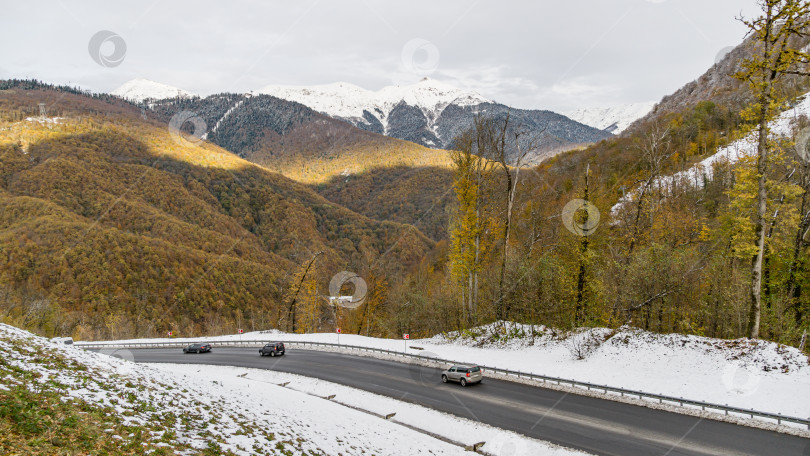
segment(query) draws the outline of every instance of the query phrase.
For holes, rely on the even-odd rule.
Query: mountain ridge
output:
[[[457,135],[471,126],[475,117],[480,115],[499,116],[509,115],[514,125],[532,132],[529,136],[536,148],[529,152],[527,162],[538,162],[560,152],[573,149],[611,137],[611,133],[570,119],[562,114],[540,109],[518,109],[490,100],[471,90],[459,89],[431,78],[424,78],[415,84],[388,86],[376,91],[367,90],[353,84],[342,82],[312,86],[292,86],[270,85],[253,92],[211,95],[199,98],[206,100],[219,96],[242,97],[270,96],[305,106],[317,113],[345,122],[361,130],[408,141],[432,149],[447,149],[455,147],[453,142]],[[147,84],[140,91],[138,99],[154,99],[168,90],[150,92],[151,85]],[[218,120],[210,119],[209,126],[218,125]],[[174,99],[169,97],[161,101]],[[241,153],[227,146],[230,150]]]
[[[77,335],[83,338],[110,337],[104,319],[111,315],[118,319],[120,334],[157,335],[176,326],[191,334],[235,324],[243,316],[265,320],[261,325],[286,325],[285,291],[299,265],[309,260],[314,252],[325,252],[309,275],[324,288],[334,273],[348,268],[368,276],[367,270],[393,281],[432,249],[435,243],[411,225],[368,218],[323,197],[308,186],[251,163],[215,145],[186,139],[152,116],[143,117],[137,107],[110,97],[111,102],[50,87],[6,89],[0,99],[0,222],[3,229],[0,236],[0,292],[9,293],[10,304],[0,310],[4,322],[31,317],[26,325],[46,331]],[[27,303],[41,299],[47,304],[34,317],[18,313]],[[49,117],[36,117],[39,102],[49,105]]]

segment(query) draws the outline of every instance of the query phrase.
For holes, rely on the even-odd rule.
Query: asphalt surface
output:
[[[464,387],[454,383],[442,384],[440,378],[441,370],[365,357],[306,350],[288,350],[286,355],[272,358],[259,356],[258,349],[234,348],[216,348],[210,353],[184,355],[180,349],[146,349],[130,350],[136,362],[205,364],[267,369],[313,377],[413,403],[519,433],[534,438],[600,455],[625,456],[741,455],[810,456],[810,439],[658,410],[505,381],[485,378],[483,383]]]

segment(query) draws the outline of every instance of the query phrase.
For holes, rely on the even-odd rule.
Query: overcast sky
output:
[[[516,107],[563,111],[580,107],[606,106],[657,100],[700,75],[713,64],[719,51],[742,41],[746,28],[734,19],[741,14],[750,16],[758,12],[752,0],[710,0],[398,1],[339,1],[335,0],[267,1],[159,1],[43,2],[28,0],[5,3],[0,21],[0,78],[35,78],[54,83],[68,83],[97,91],[111,91],[129,79],[141,77],[169,84],[203,95],[218,92],[255,90],[269,84],[308,85],[344,81],[375,90],[390,84],[408,84],[427,76],[464,88],[474,89],[486,97]],[[109,31],[121,37],[105,40],[96,56],[111,56],[112,61],[97,63],[88,50],[92,37],[100,31]]]

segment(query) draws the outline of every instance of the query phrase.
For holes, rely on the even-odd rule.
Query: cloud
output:
[[[451,84],[478,91],[485,97],[522,108],[565,110],[583,106],[619,104],[659,99],[707,70],[719,50],[742,39],[745,28],[733,18],[740,13],[739,0],[671,0],[657,4],[646,0],[533,1],[469,2],[463,0],[395,2],[372,1],[350,2],[307,0],[287,4],[199,0],[170,2],[117,3],[94,1],[67,6],[60,1],[14,2],[3,9],[0,41],[4,43],[2,77],[33,77],[56,83],[73,83],[97,91],[109,91],[133,77],[146,77],[202,94],[254,90],[269,84],[323,84],[343,80],[372,90],[394,83],[410,83],[420,78],[425,71],[403,63],[402,53],[409,43],[429,43],[437,58],[428,75]],[[126,40],[127,54],[121,65],[107,69],[96,64],[87,53],[88,39],[100,30],[111,30]],[[756,13],[753,3],[742,7],[744,15]]]

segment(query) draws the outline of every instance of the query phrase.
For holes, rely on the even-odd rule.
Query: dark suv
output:
[[[201,353],[210,352],[212,347],[210,343],[194,343],[184,348],[183,349],[183,353]]]
[[[260,356],[264,356],[268,355],[272,357],[279,355],[285,355],[285,347],[283,343],[279,342],[275,342],[273,343],[269,343],[267,344],[259,350]]]

